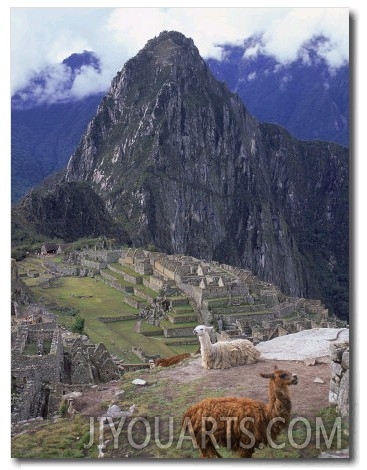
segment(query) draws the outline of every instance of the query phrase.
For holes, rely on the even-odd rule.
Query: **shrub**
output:
[[[79,316],[77,316],[76,315],[75,320],[71,328],[71,331],[75,333],[83,334],[84,331],[85,319]]]

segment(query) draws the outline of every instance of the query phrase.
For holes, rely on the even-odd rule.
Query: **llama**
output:
[[[213,344],[210,339],[209,332],[214,327],[208,327],[204,325],[198,325],[194,330],[194,334],[198,335],[200,343],[200,348],[202,359],[202,366],[207,369],[224,369],[236,366],[244,365],[258,360],[261,354],[249,340],[241,339],[230,341],[220,341]]]
[[[245,458],[251,458],[255,450],[260,444],[271,445],[282,429],[287,427],[290,419],[291,403],[288,385],[297,385],[298,381],[297,375],[283,370],[278,370],[275,365],[273,373],[259,374],[263,377],[269,379],[269,403],[266,404],[258,400],[247,398],[224,397],[214,398],[207,398],[190,407],[183,416],[183,425],[192,424],[192,435],[198,446],[202,458],[221,457],[217,450],[219,446],[228,447],[240,457]]]
[[[185,359],[192,356],[191,355],[190,353],[183,353],[167,358],[160,358],[154,361],[154,366],[152,363],[152,367],[160,366],[164,367],[168,367],[178,363]]]

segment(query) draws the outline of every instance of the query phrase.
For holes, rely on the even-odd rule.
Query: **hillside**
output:
[[[284,127],[294,136],[302,140],[320,140],[337,143],[349,147],[349,64],[333,70],[317,55],[317,50],[326,39],[319,37],[303,45],[297,60],[286,64],[279,65],[274,57],[265,55],[260,52],[253,54],[254,50],[261,50],[261,38],[252,37],[245,41],[243,46],[224,46],[224,60],[208,59],[208,65],[217,79],[225,82],[232,91],[238,93],[250,112],[261,121],[278,124]]]
[[[20,212],[14,211],[14,245],[26,242],[24,235],[36,225],[39,236],[75,239],[81,236],[109,235],[111,226],[117,227],[122,242],[128,242],[135,246],[151,246],[168,253],[181,253],[249,269],[263,280],[276,283],[287,295],[320,298],[332,312],[344,319],[348,318],[349,214],[348,186],[349,156],[347,148],[331,143],[298,141],[282,127],[258,122],[246,109],[238,96],[230,92],[226,85],[216,80],[191,40],[176,32],[163,32],[147,44],[116,76],[69,162],[62,185],[54,190],[39,189],[40,198],[28,197]],[[77,187],[73,182],[86,184],[93,204],[83,206],[82,225],[80,221],[80,212],[67,210],[59,197],[60,188],[70,195]],[[31,228],[27,226],[27,216],[24,212],[32,214]],[[105,220],[99,227],[92,221]],[[47,216],[51,204],[52,218]],[[104,212],[98,217],[98,206]]]
[[[37,186],[47,177],[64,169],[70,156],[74,152],[87,125],[94,115],[103,94],[99,93],[78,99],[66,96],[82,67],[91,67],[98,70],[99,66],[99,61],[93,54],[86,51],[82,54],[73,54],[58,65],[68,77],[68,81],[59,85],[57,93],[61,94],[61,88],[66,97],[58,102],[56,98],[56,91],[52,97],[56,102],[47,102],[45,97],[47,88],[47,75],[53,72],[47,69],[42,71],[31,79],[27,87],[19,91],[12,98],[11,121],[11,204],[19,203],[24,196],[33,188]]]
[[[302,140],[323,140],[349,146],[349,64],[336,69],[329,69],[325,62],[318,57],[317,48],[324,39],[320,38],[304,45],[297,60],[288,64],[279,65],[274,58],[260,54],[250,55],[257,48],[261,49],[261,38],[252,37],[246,40],[243,46],[222,45],[225,57],[221,60],[207,59],[208,66],[217,79],[225,82],[231,91],[238,93],[251,114],[261,121],[278,124],[284,127],[293,135]],[[104,93],[95,94],[79,99],[68,97],[66,92],[72,85],[82,67],[89,67],[100,71],[101,64],[93,52],[85,51],[66,58],[60,66],[64,66],[68,72],[64,101],[48,104],[40,102],[43,88],[45,96],[47,87],[45,78],[49,72],[46,68],[32,79],[28,85],[12,97],[12,203],[18,203],[27,192],[49,175],[64,168],[75,149],[88,123],[94,115]],[[48,99],[57,99],[54,95]]]
[[[187,439],[180,439],[181,418],[185,409],[201,398],[213,396],[247,396],[266,401],[266,382],[258,376],[260,372],[270,372],[276,364],[298,374],[300,383],[292,389],[292,435],[282,434],[285,447],[256,450],[255,458],[316,458],[326,446],[329,450],[348,446],[348,423],[337,418],[336,409],[329,404],[332,390],[338,402],[346,391],[347,370],[349,366],[349,328],[330,328],[332,320],[320,302],[286,297],[276,286],[259,280],[248,271],[182,256],[132,249],[108,250],[91,248],[67,253],[31,256],[19,263],[12,262],[12,456],[20,458],[96,458],[100,417],[118,410],[113,424],[119,431],[115,446],[107,424],[102,438],[107,458],[195,458],[198,454]],[[224,370],[202,369],[201,358],[197,355],[198,339],[193,333],[193,327],[202,322],[216,326],[215,340],[223,341],[238,337],[250,339],[263,354],[259,362]],[[190,351],[192,355],[183,362],[170,368],[151,367],[151,360]],[[69,332],[77,314],[86,320],[84,335]],[[324,431],[332,437],[319,445],[316,418],[323,421]],[[147,426],[156,427],[161,444],[146,438]],[[338,388],[344,383],[343,395],[331,387],[333,379]],[[297,449],[292,438],[308,444]],[[334,355],[330,348],[331,343],[337,343]],[[309,431],[304,432],[305,419],[309,424]],[[91,423],[96,425],[94,436],[90,428]]]
[[[293,426],[293,442],[283,433],[277,441],[278,449],[268,448],[256,450],[254,459],[274,459],[295,458],[312,459],[317,458],[323,450],[336,451],[348,447],[347,425],[342,425],[346,431],[341,433],[341,442],[337,442],[337,432],[327,446],[324,437],[317,443],[315,429],[316,416],[324,422],[326,435],[330,437],[336,418],[335,410],[328,403],[330,368],[328,362],[309,367],[302,362],[263,360],[256,364],[224,370],[202,370],[199,358],[192,358],[183,363],[167,369],[161,368],[125,374],[120,381],[108,383],[85,391],[81,397],[74,399],[73,404],[77,414],[72,418],[35,422],[26,428],[17,427],[17,434],[12,439],[12,456],[27,458],[71,458],[75,457],[94,458],[98,456],[97,445],[100,435],[98,430],[99,422],[97,418],[105,414],[108,406],[114,403],[122,410],[128,410],[132,405],[136,405],[134,413],[123,422],[120,418],[115,419],[115,426],[122,425],[115,444],[107,424],[103,438],[106,443],[104,458],[123,459],[175,459],[198,458],[198,452],[193,447],[188,432],[184,433],[187,438],[179,444],[180,429],[182,416],[187,408],[204,397],[217,396],[244,396],[267,401],[267,381],[259,377],[259,372],[271,372],[274,365],[298,374],[300,383],[291,389]],[[96,427],[92,447],[90,441],[89,423],[93,416]],[[132,385],[134,378],[146,380],[146,386]],[[132,419],[137,420],[128,439],[127,432]],[[221,454],[230,459],[234,455],[222,448]],[[306,435],[305,422],[310,426],[310,436]],[[297,449],[291,442],[301,444]],[[36,441],[39,447],[29,444]],[[147,440],[147,428],[151,432]],[[169,418],[173,422],[169,428]]]

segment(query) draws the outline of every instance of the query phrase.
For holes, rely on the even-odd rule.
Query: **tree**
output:
[[[77,316],[76,315],[75,320],[71,328],[71,331],[75,333],[83,334],[84,331],[85,319],[79,316]]]

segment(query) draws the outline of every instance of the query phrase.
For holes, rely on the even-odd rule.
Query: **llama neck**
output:
[[[288,423],[290,417],[291,409],[291,402],[289,394],[289,390],[288,386],[276,387],[273,381],[270,381],[269,388],[269,402],[267,408],[269,415],[270,419],[274,418],[281,417],[285,419],[286,423]]]
[[[208,351],[208,352],[212,350],[213,346],[210,339],[209,333],[206,330],[203,335],[199,336],[199,340],[201,345],[201,349],[204,351]]]

